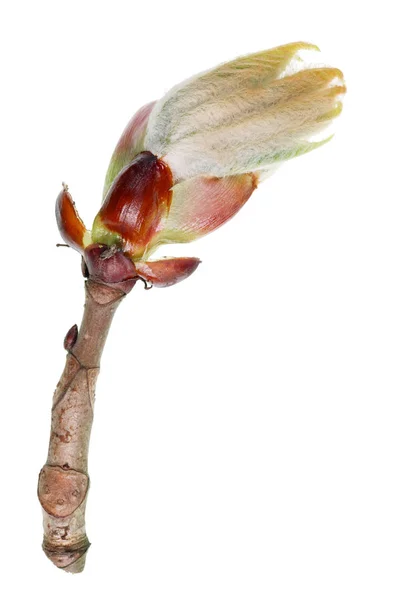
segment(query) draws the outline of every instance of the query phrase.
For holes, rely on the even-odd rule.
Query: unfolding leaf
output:
[[[345,91],[340,71],[326,68],[306,70],[273,83],[262,92],[238,98],[234,97],[228,102],[221,103],[219,110],[202,112],[198,117],[206,122],[197,125],[194,117],[190,120],[182,119],[182,125],[176,131],[176,141],[172,140],[166,153],[164,159],[171,168],[177,181],[204,174],[211,174],[219,177],[261,169],[270,164],[289,159],[313,148],[313,138],[322,132],[341,111],[341,97]]]
[[[182,118],[192,110],[203,106],[205,110],[209,103],[226,99],[246,92],[264,88],[282,74],[290,63],[299,60],[299,52],[303,50],[318,50],[316,46],[302,42],[296,42],[253,54],[240,57],[203,73],[197,75],[175,86],[160,100],[156,104],[150,117],[145,143],[147,149],[162,157],[169,150],[171,139]]]

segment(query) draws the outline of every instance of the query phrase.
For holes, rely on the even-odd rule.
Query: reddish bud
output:
[[[109,234],[116,234],[122,241],[122,248],[134,258],[141,257],[150,245],[160,226],[161,221],[169,211],[172,196],[171,189],[173,183],[172,174],[168,166],[150,152],[142,152],[118,175],[108,193],[94,223],[92,231],[92,240],[98,243],[109,243]]]

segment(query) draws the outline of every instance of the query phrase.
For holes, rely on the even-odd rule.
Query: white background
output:
[[[244,2],[69,2],[12,2],[1,14],[1,126],[2,422],[0,442],[2,462],[0,587],[2,598],[80,599],[99,596],[145,600],[259,600],[398,599],[400,594],[399,380],[400,300],[399,273],[399,121],[397,20],[385,0],[375,4],[348,1]],[[349,89],[335,139],[321,150],[290,162],[257,190],[239,215],[217,232],[189,246],[168,248],[168,254],[200,256],[202,264],[192,277],[174,288],[144,292],[139,284],[118,310],[103,357],[90,455],[91,487],[86,518],[91,545],[84,574],[72,576],[57,570],[41,552],[41,510],[36,497],[37,475],[46,458],[52,393],[64,365],[63,336],[82,314],[83,288],[78,253],[54,245],[61,240],[54,220],[54,201],[65,180],[88,227],[97,211],[108,160],[121,131],[134,111],[188,76],[240,55],[300,39],[319,44],[328,63],[343,69]]]

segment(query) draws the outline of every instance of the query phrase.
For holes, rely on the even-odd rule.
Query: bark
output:
[[[68,350],[65,368],[54,394],[52,411],[51,432],[47,462],[39,474],[38,495],[43,509],[44,529],[43,550],[48,557],[58,567],[72,573],[81,572],[84,568],[87,551],[90,545],[85,531],[85,510],[89,486],[88,465],[89,441],[93,418],[96,380],[99,372],[101,356],[115,310],[126,294],[120,289],[99,283],[89,279],[85,284],[86,296],[84,313],[81,327],[77,335],[76,327],[71,328],[65,339],[65,345]]]

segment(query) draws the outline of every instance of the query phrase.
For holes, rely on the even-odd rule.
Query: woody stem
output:
[[[89,280],[85,284],[86,299],[82,322],[76,341],[72,340],[69,345],[65,368],[54,394],[52,412],[50,440],[47,461],[39,475],[38,494],[43,510],[44,528],[43,550],[56,566],[72,573],[80,572],[84,569],[86,554],[90,544],[86,535],[85,524],[85,510],[89,485],[88,468],[88,454],[90,434],[92,425],[96,382],[100,366],[100,360],[114,314],[116,309],[125,295],[124,291]]]

